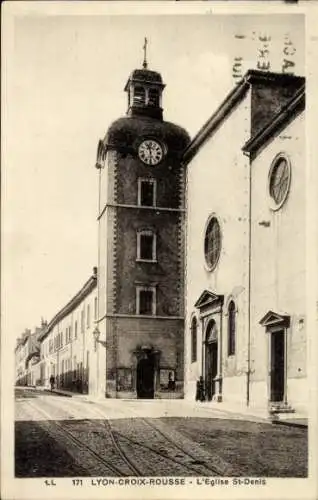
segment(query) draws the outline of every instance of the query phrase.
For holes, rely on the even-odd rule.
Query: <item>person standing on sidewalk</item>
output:
[[[51,391],[53,391],[55,380],[54,376],[52,374],[50,377],[50,381]]]
[[[196,401],[200,401],[201,402],[205,401],[205,394],[204,381],[203,376],[200,376],[199,380],[197,381],[196,388]]]

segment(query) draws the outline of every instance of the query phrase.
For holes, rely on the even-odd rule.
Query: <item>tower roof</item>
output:
[[[250,88],[252,92],[251,103],[251,140],[257,136],[264,127],[267,127],[272,120],[274,115],[294,97],[296,93],[305,83],[306,78],[286,73],[279,73],[256,70],[248,70],[242,79],[227,96],[205,124],[204,124],[188,146],[184,154],[184,162],[189,163],[204,142],[215,133],[227,118],[236,105],[244,99],[247,92]]]
[[[125,86],[124,90],[126,91],[130,82],[154,84],[161,87],[162,89],[164,86],[163,81],[161,76],[158,72],[147,69],[143,68],[145,69],[135,69],[131,74]]]
[[[114,148],[123,147],[129,150],[141,136],[146,136],[155,137],[165,142],[169,150],[178,153],[182,153],[191,140],[187,132],[181,127],[175,124],[146,117],[121,117],[111,124],[103,141],[104,146],[108,148]]]

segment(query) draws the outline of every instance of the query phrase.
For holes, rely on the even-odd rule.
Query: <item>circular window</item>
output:
[[[213,270],[215,267],[219,259],[221,248],[221,232],[219,223],[216,217],[213,216],[208,222],[206,228],[204,246],[205,256],[205,260],[209,270]]]
[[[277,156],[272,164],[269,175],[269,193],[272,203],[272,207],[274,210],[280,208],[283,204],[287,197],[290,185],[291,173],[290,164],[287,158],[282,155]]]

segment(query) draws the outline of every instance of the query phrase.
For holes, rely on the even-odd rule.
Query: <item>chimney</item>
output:
[[[97,276],[97,270],[98,268],[97,267],[93,267],[93,274],[96,278]]]

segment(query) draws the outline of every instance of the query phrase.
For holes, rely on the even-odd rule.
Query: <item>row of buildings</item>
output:
[[[98,266],[83,288],[43,328],[38,338],[39,353],[36,357],[40,384],[47,385],[52,373],[60,387],[115,398],[195,398],[198,378],[203,377],[207,404],[238,403],[280,411],[305,411],[308,403],[307,370],[305,231],[306,196],[305,173],[305,78],[290,75],[250,70],[228,95],[192,140],[184,129],[163,119],[162,95],[165,86],[159,73],[149,70],[145,60],[142,69],[134,70],[126,82],[127,114],[111,124],[104,138],[99,141],[96,166],[99,178],[99,208],[97,216],[99,237]],[[20,342],[15,353],[21,360],[23,346]]]
[[[94,364],[94,343],[93,333],[97,316],[97,268],[95,267],[92,275],[80,290],[53,318],[49,323],[42,321],[41,328],[36,328],[34,333],[28,330],[18,339],[15,351],[16,356],[16,384],[49,387],[50,385],[50,378],[53,374],[56,388],[85,393],[91,392],[95,389],[93,385],[94,373],[90,374],[90,360]]]

